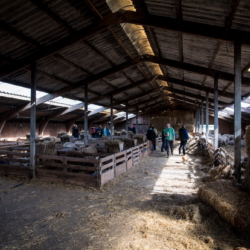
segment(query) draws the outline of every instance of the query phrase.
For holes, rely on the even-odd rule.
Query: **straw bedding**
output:
[[[216,180],[218,181],[206,183],[199,188],[198,194],[199,198],[211,205],[220,215],[222,217],[228,222],[239,230],[241,231],[250,229],[250,215],[249,211],[250,203],[250,196],[246,193],[240,190],[233,186],[231,181],[227,180]]]

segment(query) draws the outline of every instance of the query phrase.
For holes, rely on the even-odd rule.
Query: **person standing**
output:
[[[76,124],[74,124],[72,131],[72,135],[76,141],[79,137],[79,130]]]
[[[96,132],[97,138],[102,138],[103,132],[103,130],[102,125],[98,125],[100,126],[96,129]]]
[[[164,133],[164,129],[162,132],[162,143],[161,152],[164,152],[164,150],[166,147],[165,143],[166,145],[166,139]]]
[[[185,154],[186,149],[187,141],[189,138],[187,129],[185,127],[185,123],[184,125],[183,123],[182,128],[179,129],[179,135],[180,141],[179,154],[181,154],[181,148],[183,151],[183,155],[185,155]]]
[[[165,143],[166,147],[165,148],[167,153],[167,157],[169,157],[169,147],[171,151],[171,155],[173,155],[173,150],[175,139],[175,132],[173,128],[171,127],[170,123],[167,123],[166,126],[165,130],[164,128]]]
[[[147,138],[150,142],[151,140],[152,146],[152,151],[155,151],[156,149],[156,142],[155,138],[156,140],[156,135],[154,131],[154,127],[152,126],[150,126],[147,132]]]

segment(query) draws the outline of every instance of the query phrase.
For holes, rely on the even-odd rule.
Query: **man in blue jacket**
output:
[[[184,125],[183,123],[182,128],[179,129],[180,145],[179,150],[179,154],[181,154],[181,149],[183,149],[183,155],[185,155],[185,153],[187,141],[189,138],[187,129],[185,127],[185,123]]]

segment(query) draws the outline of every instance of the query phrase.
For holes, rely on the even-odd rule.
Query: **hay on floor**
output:
[[[236,227],[239,231],[250,230],[250,215],[249,211],[250,203],[250,196],[246,193],[240,190],[232,185],[232,181],[228,180],[218,180],[213,182],[209,182],[203,185],[199,189],[198,194],[199,198],[211,205],[220,215],[223,218],[232,225]]]

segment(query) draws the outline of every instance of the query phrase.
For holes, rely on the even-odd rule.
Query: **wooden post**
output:
[[[209,125],[209,108],[208,110],[209,104],[209,93],[207,90],[206,95],[206,142],[208,142]]]
[[[200,134],[200,106],[198,109],[198,131]]]
[[[218,146],[218,78],[219,76],[217,72],[214,77],[214,150],[217,150]]]
[[[136,134],[138,134],[138,104],[136,107]]]
[[[202,124],[201,128],[201,132],[204,132],[204,103],[202,99],[202,103],[201,116],[201,124]]]
[[[126,101],[126,137],[128,137],[128,101]]]
[[[234,145],[234,160],[235,172],[238,183],[242,182],[241,181],[241,43],[237,40],[234,45],[234,136],[235,140]]]
[[[85,91],[84,110],[85,108],[84,113],[84,145],[87,146],[88,146],[88,83],[86,83],[85,86]]]
[[[110,110],[110,139],[113,140],[113,94],[111,94],[110,97],[110,107],[111,105]]]
[[[195,113],[196,121],[196,125],[195,123],[196,126],[195,131],[198,132],[198,109],[196,109],[196,115]]]
[[[30,177],[33,178],[35,177],[35,164],[36,144],[36,100],[36,62],[33,62],[31,65],[31,99],[30,118]]]

